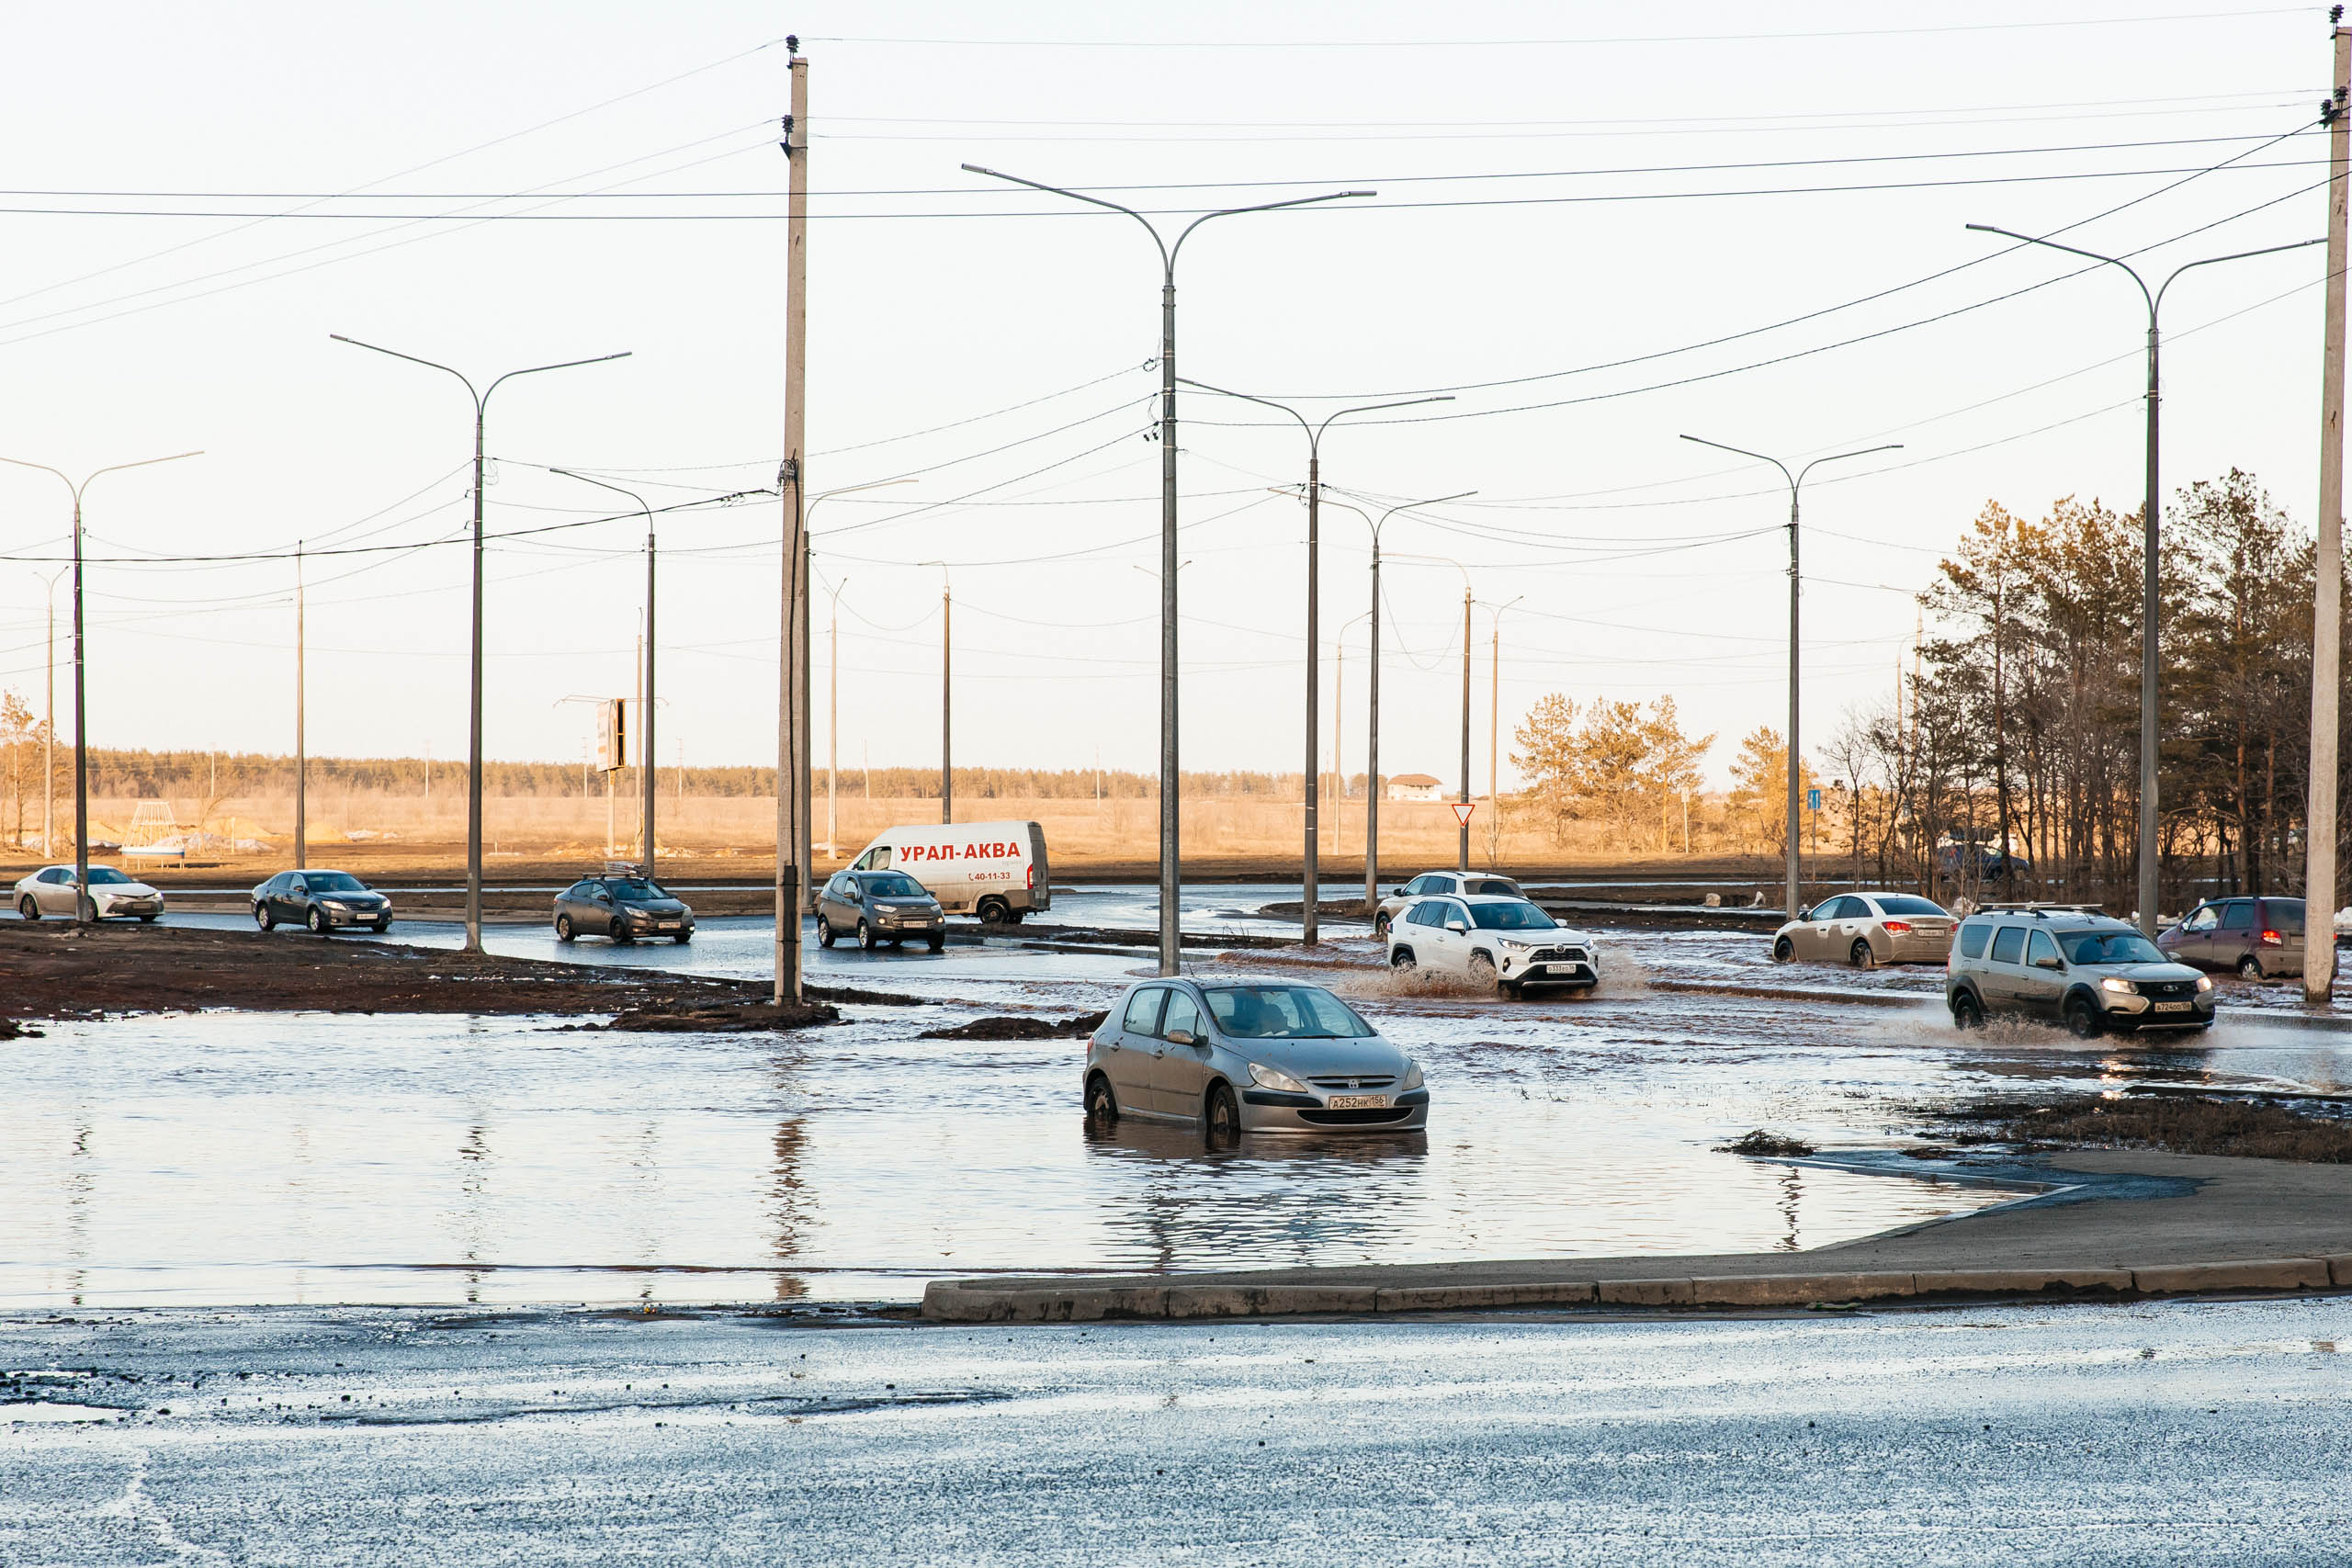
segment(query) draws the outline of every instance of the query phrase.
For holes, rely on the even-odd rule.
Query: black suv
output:
[[[1991,907],[1970,915],[1959,927],[1949,963],[1946,993],[1953,1020],[1962,1029],[1976,1027],[1996,1013],[2022,1013],[2059,1020],[2078,1038],[2093,1038],[2103,1032],[2178,1028],[2203,1030],[2214,1020],[2212,981],[2194,969],[2168,959],[2146,936],[2124,922],[2083,907],[2018,905]]]

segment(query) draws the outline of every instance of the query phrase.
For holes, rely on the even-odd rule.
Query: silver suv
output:
[[[2214,1021],[2213,982],[2191,967],[2171,961],[2135,928],[2086,907],[2011,904],[1977,910],[1960,925],[1949,963],[1945,998],[1956,1025],[1975,1028],[1995,1013],[2023,1013],[2061,1021],[2076,1038],[2093,1038],[2109,1030],[2205,1029]]]

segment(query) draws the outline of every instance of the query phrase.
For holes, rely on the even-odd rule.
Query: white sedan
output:
[[[91,866],[89,897],[96,918],[133,917],[151,923],[164,913],[164,896],[158,889],[132,879],[116,867]],[[39,920],[48,914],[71,919],[75,915],[74,868],[71,863],[42,868],[19,881],[12,891],[17,912],[27,920]]]
[[[1589,933],[1561,926],[1544,910],[1525,898],[1468,895],[1421,898],[1406,907],[1388,932],[1387,948],[1392,969],[1424,969],[1461,976],[1516,998],[1528,986],[1559,986],[1579,990],[1592,988],[1600,980],[1600,954]]]

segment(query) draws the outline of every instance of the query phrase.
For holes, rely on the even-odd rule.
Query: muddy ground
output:
[[[0,1016],[20,1021],[232,1007],[243,1010],[502,1014],[616,1014],[657,1018],[694,1012],[704,1017],[753,1007],[767,1029],[825,1021],[833,1010],[821,1006],[787,1017],[765,1008],[767,985],[402,946],[349,938],[288,942],[248,932],[119,925],[80,931],[62,922],[0,921]]]

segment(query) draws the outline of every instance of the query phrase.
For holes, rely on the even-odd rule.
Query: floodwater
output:
[[[1049,1269],[1133,1270],[1810,1247],[2006,1201],[2007,1195],[1935,1182],[1743,1160],[1713,1147],[1759,1125],[1829,1146],[1888,1146],[1919,1124],[1914,1107],[2012,1085],[2089,1088],[2150,1082],[2337,1089],[2346,1077],[2342,1036],[2239,1019],[2177,1043],[2086,1043],[2029,1026],[1957,1036],[1930,997],[1893,1008],[1652,989],[1647,978],[1740,964],[1726,938],[1605,931],[1609,981],[1592,997],[1517,1004],[1398,982],[1363,937],[1333,942],[1318,959],[1259,949],[1189,955],[1200,974],[1312,973],[1343,993],[1425,1065],[1437,1109],[1427,1135],[1257,1137],[1213,1153],[1193,1133],[1134,1124],[1090,1135],[1079,1111],[1080,1040],[990,1043],[919,1039],[919,1032],[1001,1011],[1063,1016],[1104,1008],[1151,953],[1040,951],[1015,938],[929,953],[817,953],[819,976],[939,998],[922,1008],[851,1007],[844,1025],[783,1037],[580,1033],[560,1020],[204,1013],[62,1024],[8,1046],[11,1090],[0,1108],[0,1298],[17,1304],[716,1301],[910,1298],[936,1275]],[[713,920],[689,947],[558,946],[534,928],[492,927],[501,951],[763,975],[768,924]]]

